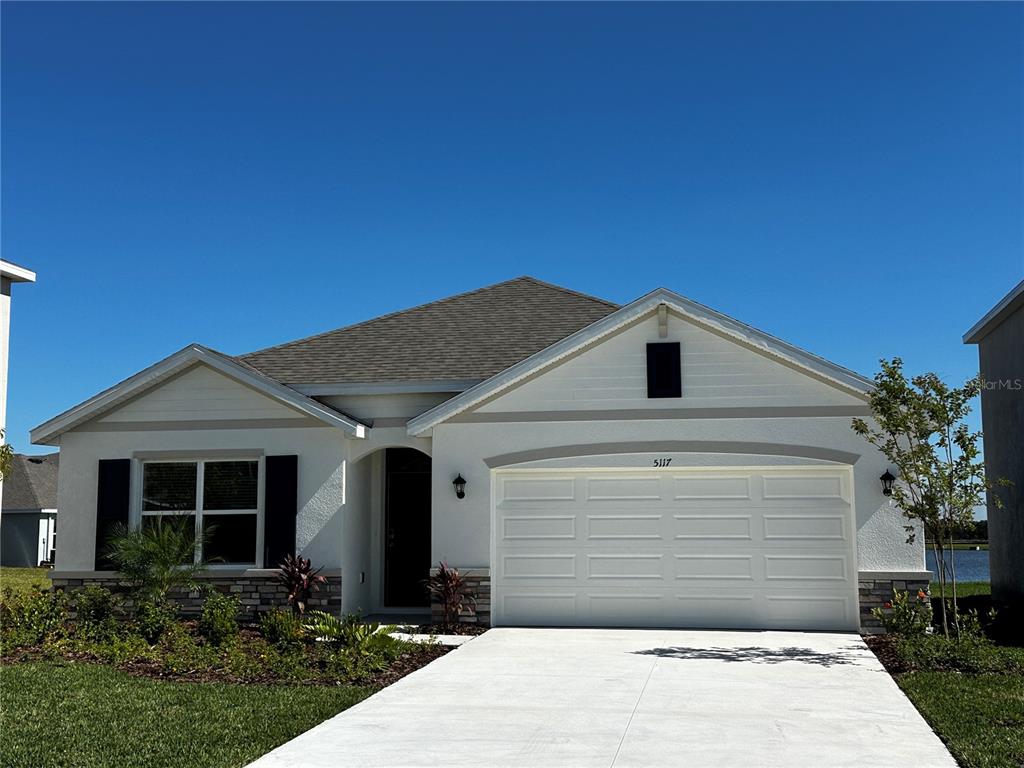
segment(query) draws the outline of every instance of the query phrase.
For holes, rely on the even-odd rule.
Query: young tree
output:
[[[974,509],[982,503],[989,486],[979,454],[980,432],[971,432],[964,420],[971,410],[969,403],[981,390],[980,378],[969,380],[961,388],[949,387],[934,373],[921,374],[908,381],[904,375],[902,359],[895,358],[890,361],[883,360],[869,402],[872,413],[871,421],[855,418],[852,425],[855,432],[877,447],[897,469],[898,482],[894,484],[891,498],[911,523],[905,526],[909,543],[914,540],[917,520],[923,528],[935,555],[942,598],[940,602],[943,631],[948,637],[949,627],[945,597],[947,581],[951,586],[953,627],[959,637],[955,564],[952,557],[954,532],[973,520]]]
[[[8,474],[14,453],[12,447],[4,441],[5,431],[0,428],[0,481],[2,481]]]

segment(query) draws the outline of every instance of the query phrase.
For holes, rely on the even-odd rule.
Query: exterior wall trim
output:
[[[816,459],[851,465],[855,464],[861,457],[857,454],[821,447],[767,443],[711,441],[656,441],[650,442],[639,441],[635,442],[578,444],[521,451],[484,458],[484,463],[493,470],[516,464],[548,459],[595,456],[596,455],[665,452],[720,453],[732,454],[777,455]]]
[[[449,423],[555,422],[570,421],[649,420],[692,419],[837,417],[869,416],[870,410],[869,406],[784,406],[778,407],[693,408],[581,410],[567,411],[556,411],[464,413],[451,418]]]
[[[104,422],[86,423],[75,429],[81,432],[113,432],[202,430],[249,429],[272,428],[293,428],[328,427],[329,425],[312,418],[278,419],[206,420],[115,422]]]

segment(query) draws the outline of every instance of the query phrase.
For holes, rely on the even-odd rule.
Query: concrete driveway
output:
[[[519,767],[576,766],[771,766],[827,768],[877,766],[919,768],[957,765],[949,753],[857,635],[827,633],[574,629],[494,629],[270,753],[252,765],[262,768],[293,768],[339,766],[514,766]]]

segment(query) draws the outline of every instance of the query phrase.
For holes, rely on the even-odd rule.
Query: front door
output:
[[[384,559],[384,604],[388,607],[424,607],[429,605],[428,593],[424,583],[429,574],[430,564],[431,503],[431,458],[414,449],[394,448],[386,450],[385,469]]]

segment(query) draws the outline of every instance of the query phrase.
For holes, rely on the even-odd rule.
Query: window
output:
[[[649,398],[678,398],[682,396],[681,385],[680,342],[661,342],[647,344],[647,385]]]
[[[260,512],[259,483],[260,461],[255,459],[235,460],[219,460],[187,461],[145,461],[142,467],[141,525],[153,525],[165,517],[188,517],[196,532],[204,533],[205,548],[198,542],[194,558],[216,564],[255,566],[259,564],[258,545]]]

